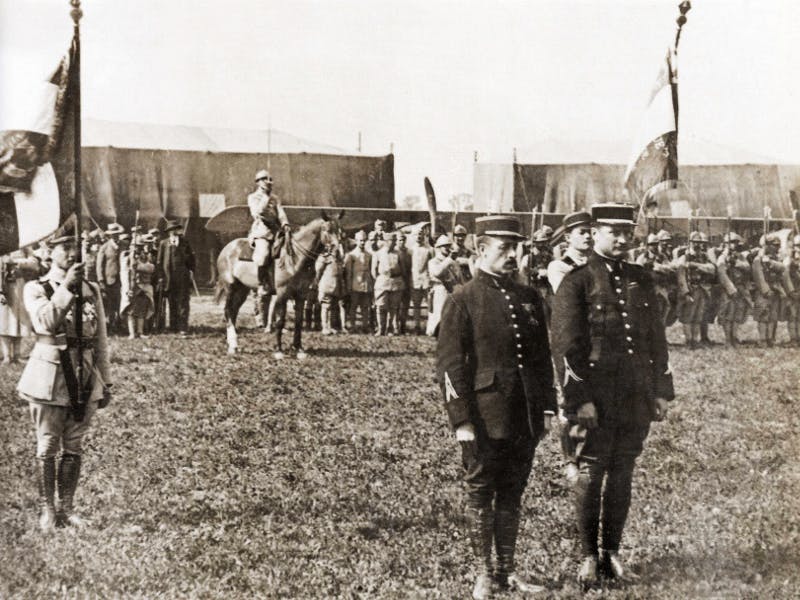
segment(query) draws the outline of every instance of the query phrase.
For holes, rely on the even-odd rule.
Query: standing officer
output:
[[[117,223],[110,223],[106,229],[107,241],[99,248],[95,262],[96,270],[96,278],[102,292],[105,312],[108,320],[107,325],[109,332],[113,332],[117,326],[118,322],[121,297],[120,265],[119,258],[121,250],[119,240],[125,229]]]
[[[362,332],[369,332],[370,308],[372,303],[373,283],[371,268],[372,255],[365,250],[367,235],[363,230],[359,230],[354,237],[357,246],[347,254],[344,261],[345,281],[345,293],[349,294],[349,313],[348,318],[350,331],[356,332],[356,311],[360,309],[362,324]]]
[[[424,228],[420,228],[417,232],[416,237],[416,244],[411,251],[411,274],[410,301],[413,305],[415,328],[415,334],[419,336],[422,332],[421,319],[421,307],[423,300],[427,298],[430,287],[430,279],[428,271],[428,262],[434,253],[428,242]]]
[[[192,276],[195,266],[195,256],[187,240],[183,238],[181,225],[175,221],[169,221],[165,230],[169,237],[161,241],[158,252],[156,267],[159,271],[161,282],[161,288],[167,298],[169,309],[169,326],[171,331],[178,332],[184,336],[188,334],[188,330]]]
[[[450,256],[457,264],[461,272],[461,279],[465,282],[471,279],[474,266],[475,257],[475,253],[465,246],[467,230],[463,225],[455,225],[453,232],[454,241]]]
[[[29,314],[36,337],[36,342],[17,387],[20,397],[29,403],[31,416],[36,430],[39,487],[41,507],[40,530],[50,532],[56,526],[80,526],[84,523],[73,511],[73,500],[81,468],[82,441],[97,408],[104,408],[110,400],[110,369],[105,317],[100,289],[96,284],[84,281],[84,263],[75,263],[76,247],[73,234],[52,239],[52,265],[47,274],[26,284],[23,293],[25,306]],[[78,286],[82,286],[83,299],[82,320],[82,353],[84,381],[78,382],[78,342],[73,319],[75,294]],[[83,415],[74,410],[83,389],[88,391],[88,401]],[[59,501],[58,512],[55,503],[56,487]]]
[[[448,294],[453,292],[456,286],[464,283],[461,277],[461,271],[450,256],[451,246],[451,240],[445,235],[440,235],[434,246],[434,256],[428,260],[427,265],[430,284],[430,295],[428,303],[428,317],[426,331],[427,336],[436,336],[438,330],[443,307]]]
[[[533,593],[545,589],[529,583],[515,572],[514,556],[519,525],[521,500],[531,469],[535,447],[545,432],[557,407],[548,337],[541,298],[533,289],[515,282],[516,246],[523,238],[519,221],[512,217],[497,215],[477,218],[475,224],[479,256],[476,277],[447,296],[442,313],[437,351],[437,371],[449,419],[461,447],[467,493],[466,514],[473,553],[479,567],[472,598],[489,598],[495,586]],[[492,546],[496,549],[496,565],[492,558]]]
[[[547,267],[547,279],[554,293],[556,292],[564,276],[575,268],[586,263],[591,252],[592,245],[591,230],[591,215],[586,212],[577,212],[564,216],[562,226],[567,243],[567,248],[558,259],[551,261]]]
[[[576,489],[576,507],[582,557],[578,578],[586,586],[595,585],[598,575],[598,560],[605,576],[621,578],[627,573],[617,555],[630,504],[632,475],[636,458],[641,452],[651,421],[664,419],[668,401],[674,397],[665,333],[652,280],[641,266],[624,262],[624,257],[632,238],[634,207],[622,204],[599,204],[592,207],[594,251],[586,265],[566,274],[556,294],[552,319],[555,363],[563,385],[565,415],[571,423],[582,426],[585,435],[578,459],[579,474]],[[602,513],[602,557],[599,558],[598,535]]]
[[[258,189],[248,196],[247,201],[253,221],[248,237],[253,250],[253,261],[258,269],[259,291],[261,295],[270,295],[274,293],[274,277],[272,255],[272,247],[276,233],[281,227],[285,230],[290,229],[289,221],[278,197],[272,193],[273,180],[266,170],[261,170],[256,173],[255,180]]]
[[[401,295],[405,285],[400,257],[397,248],[397,232],[390,232],[385,235],[385,245],[373,255],[372,266],[372,273],[374,284],[375,304],[378,324],[375,336],[381,336],[386,335],[389,327],[396,323],[400,304]]]

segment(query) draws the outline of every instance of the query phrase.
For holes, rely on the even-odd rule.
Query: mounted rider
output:
[[[258,271],[259,293],[263,295],[272,295],[275,289],[272,250],[277,233],[281,228],[285,231],[290,229],[289,221],[278,197],[272,193],[273,180],[267,170],[261,170],[256,173],[255,178],[257,189],[249,195],[247,201],[253,221],[248,237],[253,253],[252,261],[256,264]]]

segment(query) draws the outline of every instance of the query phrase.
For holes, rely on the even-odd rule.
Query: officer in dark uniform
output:
[[[652,420],[663,420],[668,402],[674,395],[664,328],[652,278],[643,267],[622,260],[633,236],[634,207],[620,204],[600,204],[592,207],[594,251],[587,263],[566,275],[555,296],[552,319],[552,334],[555,362],[563,386],[565,415],[583,439],[578,461],[579,475],[576,487],[576,505],[582,557],[578,578],[586,586],[595,585],[598,577],[598,566],[607,577],[625,578],[627,572],[617,555],[630,503],[632,475],[636,458],[640,454]],[[598,535],[602,513],[602,558],[598,550]]]
[[[534,451],[539,439],[549,428],[551,418],[557,408],[547,330],[541,298],[536,291],[515,281],[516,247],[523,238],[519,221],[512,217],[496,215],[475,219],[478,254],[476,277],[447,296],[442,313],[437,350],[437,370],[450,423],[461,446],[467,494],[467,517],[472,548],[479,570],[473,591],[473,598],[488,598],[495,587],[512,588],[529,593],[543,590],[514,573],[514,554],[520,519],[521,498],[531,470]],[[493,543],[497,554],[496,567],[492,559]]]

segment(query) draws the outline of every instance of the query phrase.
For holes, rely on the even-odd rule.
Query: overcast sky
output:
[[[517,146],[524,161],[526,148],[546,149],[547,140],[627,142],[632,139],[667,44],[675,37],[676,0],[497,1],[285,0],[83,0],[83,116],[122,121],[265,129],[269,126],[306,138],[356,151],[358,131],[362,132],[364,153],[385,154],[394,142],[396,197],[423,195],[423,177],[429,175],[440,198],[472,190],[472,157],[476,149],[482,162],[508,162]],[[796,164],[800,162],[800,1],[695,0],[680,42],[681,133]],[[52,69],[72,35],[68,0],[0,0],[0,85]]]

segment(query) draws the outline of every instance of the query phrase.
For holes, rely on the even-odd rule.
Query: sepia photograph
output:
[[[5,415],[0,425],[0,598],[285,599],[792,599],[800,593],[800,264],[800,3],[784,0],[228,0],[0,0],[0,393]]]

